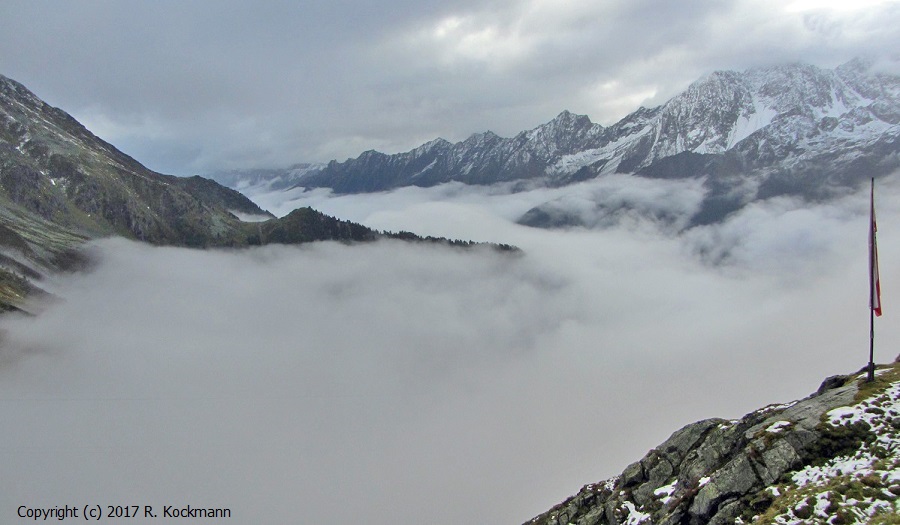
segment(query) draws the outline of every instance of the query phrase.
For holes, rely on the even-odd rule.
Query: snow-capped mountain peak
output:
[[[438,138],[409,152],[392,155],[369,152],[343,162],[334,162],[305,174],[297,184],[306,187],[328,187],[340,193],[382,191],[409,185],[430,186],[451,181],[482,185],[527,180],[529,184],[564,185],[614,173],[630,173],[646,177],[704,179],[713,199],[727,196],[728,205],[716,204],[712,220],[754,199],[789,193],[819,198],[900,166],[900,127],[900,77],[870,60],[855,59],[831,71],[803,63],[755,68],[744,71],[715,71],[697,80],[661,106],[639,109],[607,128],[593,122],[586,116],[564,111],[550,121],[506,139],[491,132],[477,133],[456,144]]]

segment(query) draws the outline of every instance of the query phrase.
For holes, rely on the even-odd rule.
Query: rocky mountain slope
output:
[[[64,111],[48,105],[21,84],[0,75],[0,311],[17,308],[45,273],[71,267],[78,262],[77,248],[87,240],[112,234],[156,244],[197,247],[242,246],[269,243],[295,243],[323,240],[361,241],[389,236],[416,239],[415,235],[379,233],[363,226],[334,218],[306,208],[277,219],[238,192],[201,177],[180,178],[153,172],[93,134]],[[255,219],[247,223],[239,217]]]
[[[265,214],[257,206],[239,194],[210,181],[206,183],[197,179],[182,179],[152,172],[94,135],[63,111],[49,106],[20,84],[6,78],[0,78],[0,185],[5,207],[12,207],[86,236],[117,234],[161,244],[201,245],[222,242],[239,227],[237,219],[228,213],[229,209],[251,214]]]
[[[900,77],[879,71],[871,61],[856,59],[832,70],[801,64],[751,69],[744,72],[719,71],[702,78],[661,106],[639,109],[608,128],[591,122],[588,117],[564,112],[550,122],[507,139],[489,132],[476,134],[456,144],[438,138],[409,152],[391,155],[369,150],[353,160],[278,172],[280,180],[292,180],[305,187],[329,187],[340,193],[381,191],[404,186],[431,186],[450,181],[484,185],[518,180],[524,188],[534,185],[562,186],[615,173],[628,173],[643,177],[673,179],[701,178],[708,195],[687,225],[715,222],[751,201],[781,195],[798,195],[808,199],[825,199],[900,167]],[[523,216],[522,223],[538,226],[568,225],[579,220],[557,203],[548,203]]]
[[[687,425],[614,478],[584,486],[577,494],[527,523],[538,525],[627,525],[774,524],[900,524],[900,363],[878,369],[875,383],[865,383],[865,373],[828,378],[814,395],[799,401],[762,408],[737,420],[710,419]]]

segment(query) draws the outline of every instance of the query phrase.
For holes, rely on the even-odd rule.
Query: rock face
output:
[[[607,525],[620,524],[689,525],[749,523],[866,523],[879,516],[897,516],[900,491],[900,366],[882,367],[875,383],[863,383],[864,375],[831,377],[816,394],[794,403],[767,407],[734,421],[711,419],[687,425],[613,479],[583,487],[576,495],[527,523],[546,525]]]

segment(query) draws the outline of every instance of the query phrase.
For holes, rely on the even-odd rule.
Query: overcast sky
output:
[[[422,0],[271,1],[259,3],[219,0],[191,1],[79,1],[5,0],[0,11],[0,73],[21,82],[50,103],[71,113],[91,130],[155,170],[184,176],[222,168],[284,166],[297,162],[343,160],[370,148],[390,152],[405,151],[438,136],[454,141],[488,129],[506,137],[548,121],[564,109],[588,115],[596,122],[609,125],[641,105],[659,104],[708,71],[801,61],[831,68],[859,54],[882,56],[900,48],[900,3],[888,0],[758,0],[673,2],[662,0]]]

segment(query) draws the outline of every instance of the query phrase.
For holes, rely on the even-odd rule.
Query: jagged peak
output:
[[[585,115],[576,114],[566,109],[561,112],[553,119],[549,122],[570,122],[586,118],[589,118]]]
[[[359,161],[367,161],[373,159],[380,158],[384,158],[389,156],[388,154],[378,151],[374,149],[370,149],[363,152],[356,160]]]
[[[471,134],[463,143],[473,143],[483,142],[491,140],[500,139],[501,137],[489,130],[484,132]]]
[[[672,98],[665,104],[667,105],[680,100],[688,100],[696,103],[698,98],[703,99],[708,99],[710,94],[735,91],[745,88],[744,76],[738,72],[726,70],[717,70],[704,76],[690,84],[686,90]]]
[[[696,86],[713,83],[731,82],[741,77],[741,74],[732,70],[715,70],[702,76],[690,84],[688,88],[689,89]]]
[[[448,148],[453,145],[448,141],[440,137],[429,141],[406,153],[406,155],[412,155],[413,157],[417,157],[431,153],[436,150],[442,150]]]
[[[438,137],[419,146],[416,150],[430,150],[436,147],[442,147],[451,145],[451,143],[442,137]]]
[[[568,110],[564,110],[549,122],[540,127],[543,127],[549,125],[582,125],[589,126],[593,124],[589,117],[586,115],[574,113]]]
[[[595,131],[599,132],[604,129],[601,125],[592,123],[588,116],[573,113],[567,110],[563,110],[560,114],[550,121],[528,131],[520,132],[517,136],[517,140],[534,140],[542,136],[555,136],[557,140],[563,136],[568,136],[575,132],[577,133],[590,128],[596,128]]]

